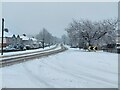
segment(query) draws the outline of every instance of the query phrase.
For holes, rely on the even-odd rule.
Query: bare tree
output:
[[[43,28],[36,36],[36,38],[38,41],[43,43],[43,47],[44,49],[44,45],[50,46],[50,45],[54,44],[59,41],[57,37],[55,37],[49,32],[48,31],[46,28]]]

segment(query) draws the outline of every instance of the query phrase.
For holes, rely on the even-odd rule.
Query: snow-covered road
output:
[[[70,49],[65,52],[60,53],[58,54],[43,58],[38,59],[15,65],[9,67],[1,68],[0,71],[2,71],[2,84],[3,88],[97,88],[117,88],[118,86],[118,54],[114,54],[105,52],[87,52],[81,51],[77,49]]]

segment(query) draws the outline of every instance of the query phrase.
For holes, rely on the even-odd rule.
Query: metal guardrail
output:
[[[36,54],[25,56],[13,58],[11,58],[3,60],[0,61],[0,67],[10,66],[11,65],[23,62],[35,59],[35,58],[39,58],[45,56],[47,56],[59,53],[64,51],[68,49],[62,45],[61,44],[61,49],[51,51],[47,52],[40,52]]]
[[[56,46],[52,48],[39,51],[27,52],[23,52],[25,53],[11,55],[5,56],[0,56],[0,58],[4,58],[8,57],[17,56],[21,55],[34,53],[46,51],[54,49],[58,47],[58,43]]]

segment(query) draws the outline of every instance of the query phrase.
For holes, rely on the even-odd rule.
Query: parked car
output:
[[[10,45],[3,49],[6,51],[16,51],[25,50],[23,45],[17,45],[19,44],[15,45]]]
[[[10,45],[5,48],[3,49],[6,51],[12,51],[17,49],[12,45]]]
[[[30,50],[31,48],[31,46],[29,45],[25,45],[26,50]]]

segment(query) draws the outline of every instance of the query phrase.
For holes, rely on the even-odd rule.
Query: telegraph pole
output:
[[[3,38],[4,32],[4,18],[2,18],[2,38],[1,42],[2,40],[1,45],[1,55],[3,55],[3,40],[4,36]]]
[[[43,50],[44,48],[44,39],[45,41],[44,37],[45,39],[44,34],[44,28],[43,30],[43,43],[42,41],[43,45]]]
[[[6,28],[4,28],[4,18],[2,18],[2,34],[1,47],[1,55],[3,55],[3,47],[4,35],[4,31],[7,32],[8,32],[8,29]]]

